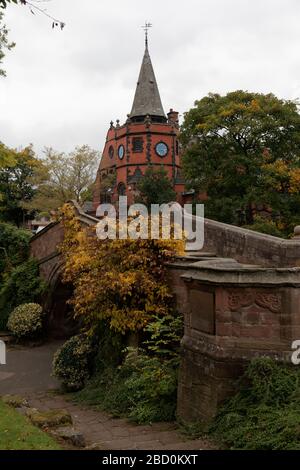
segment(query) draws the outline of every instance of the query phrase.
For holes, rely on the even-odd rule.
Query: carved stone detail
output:
[[[234,311],[238,310],[242,307],[244,307],[248,306],[252,304],[254,300],[253,295],[252,293],[248,293],[242,294],[241,293],[229,292],[228,295],[228,305],[230,309]]]
[[[256,295],[256,299],[255,300],[256,304],[273,312],[274,313],[279,313],[281,310],[281,296],[277,294],[263,293],[261,293]]]

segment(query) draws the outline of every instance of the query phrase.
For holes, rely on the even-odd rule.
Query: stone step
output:
[[[186,250],[185,252],[185,256],[195,256],[203,258],[213,258],[217,256],[215,252],[207,252],[196,250]]]

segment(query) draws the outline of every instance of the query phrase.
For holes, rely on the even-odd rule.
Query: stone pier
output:
[[[251,359],[258,356],[268,356],[280,361],[289,361],[291,356],[291,344],[293,340],[300,339],[300,268],[270,268],[239,263],[235,260],[214,257],[212,253],[204,253],[197,256],[183,258],[169,267],[170,282],[173,287],[176,298],[178,310],[184,315],[184,336],[182,342],[182,359],[180,371],[178,397],[178,414],[183,420],[209,422],[216,413],[218,408],[233,391],[235,382]]]

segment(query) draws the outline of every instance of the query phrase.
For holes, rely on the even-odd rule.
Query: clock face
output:
[[[125,150],[124,151],[124,147],[125,146],[121,145],[118,148],[118,153],[119,159],[121,159],[122,160],[124,156]]]
[[[167,155],[168,151],[168,147],[164,142],[160,142],[156,145],[155,150],[158,156],[163,157],[165,157]]]

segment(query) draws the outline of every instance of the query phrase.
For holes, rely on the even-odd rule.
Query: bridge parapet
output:
[[[296,226],[294,239],[284,239],[223,223],[209,219],[205,219],[204,226],[204,251],[210,251],[216,253],[217,256],[234,258],[241,263],[259,264],[263,266],[276,267],[289,267],[300,266],[300,228]]]
[[[178,310],[184,315],[184,336],[182,342],[182,358],[179,381],[178,404],[178,416],[187,421],[200,420],[207,423],[215,415],[219,406],[234,391],[234,383],[251,359],[258,356],[267,356],[286,362],[291,360],[291,345],[293,340],[300,339],[300,267],[288,268],[266,268],[258,266],[240,264],[234,259],[210,259],[191,263],[187,260],[169,266],[170,281],[176,297]]]

